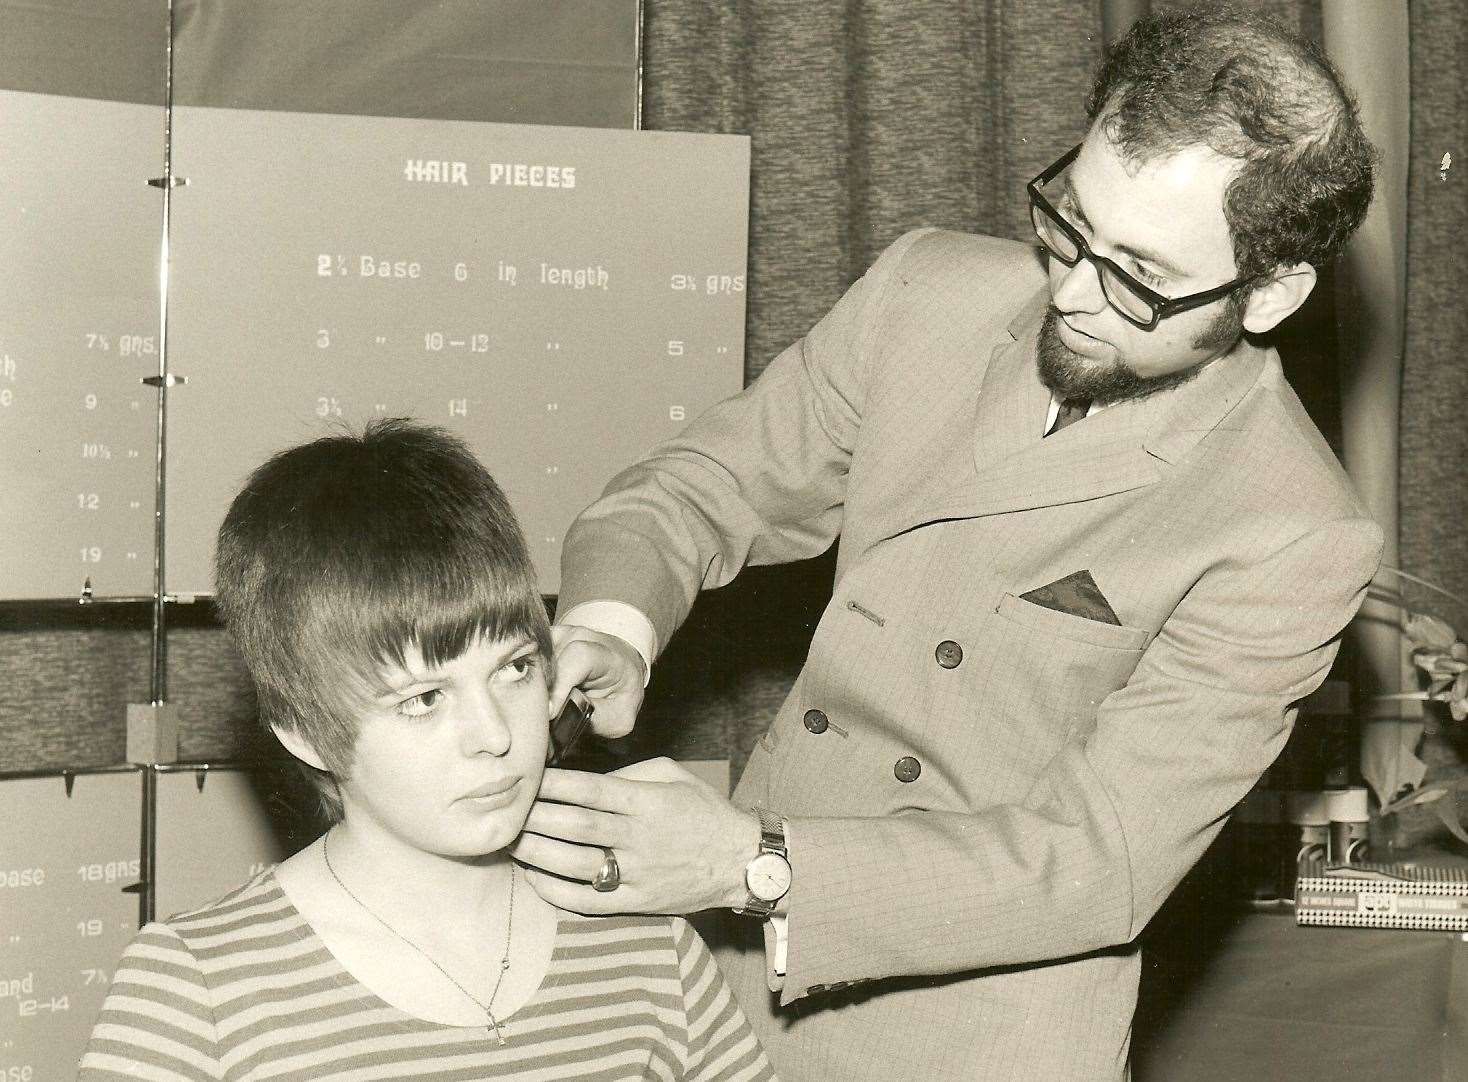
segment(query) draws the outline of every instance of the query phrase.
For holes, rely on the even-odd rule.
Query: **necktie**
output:
[[[1064,400],[1060,404],[1054,424],[1045,436],[1052,435],[1086,416],[1091,404],[1091,399],[1072,398]]]

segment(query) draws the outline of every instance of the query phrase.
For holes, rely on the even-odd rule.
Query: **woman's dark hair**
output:
[[[341,816],[334,778],[348,776],[358,731],[357,708],[380,691],[380,673],[385,664],[403,665],[406,649],[414,647],[430,667],[458,657],[481,635],[496,640],[522,636],[535,640],[547,662],[551,656],[547,617],[525,541],[503,492],[463,442],[442,430],[392,418],[369,423],[362,435],[333,435],[281,452],[256,469],[234,501],[217,535],[216,595],[221,615],[244,658],[257,690],[262,722],[298,734],[320,755],[330,774],[315,779],[328,817]]]

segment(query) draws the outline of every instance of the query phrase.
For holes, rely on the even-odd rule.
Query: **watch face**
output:
[[[792,878],[790,864],[776,853],[761,853],[746,866],[746,884],[751,894],[762,901],[774,902],[783,897],[790,887]]]

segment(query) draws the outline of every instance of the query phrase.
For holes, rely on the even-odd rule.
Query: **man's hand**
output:
[[[555,718],[573,688],[580,688],[595,707],[591,723],[592,731],[603,738],[624,736],[631,732],[644,697],[645,664],[638,651],[621,638],[572,624],[552,626],[551,631],[555,654],[555,680],[550,693],[550,716]]]
[[[742,906],[747,897],[743,868],[758,851],[760,833],[757,816],[737,808],[719,792],[669,759],[659,758],[637,763],[606,775],[547,768],[539,797],[511,854],[528,867],[526,878],[542,898],[563,909],[586,914],[633,913],[687,914],[710,908]],[[603,847],[613,849],[620,869],[621,884],[615,891],[597,892],[589,885],[604,861]]]

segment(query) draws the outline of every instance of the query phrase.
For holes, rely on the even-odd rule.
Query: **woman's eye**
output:
[[[431,712],[443,695],[441,690],[431,689],[404,701],[397,708],[400,714],[410,717],[421,717]]]
[[[538,656],[534,654],[525,654],[511,660],[498,670],[498,677],[506,683],[517,683],[528,679],[534,672],[538,666]]]

